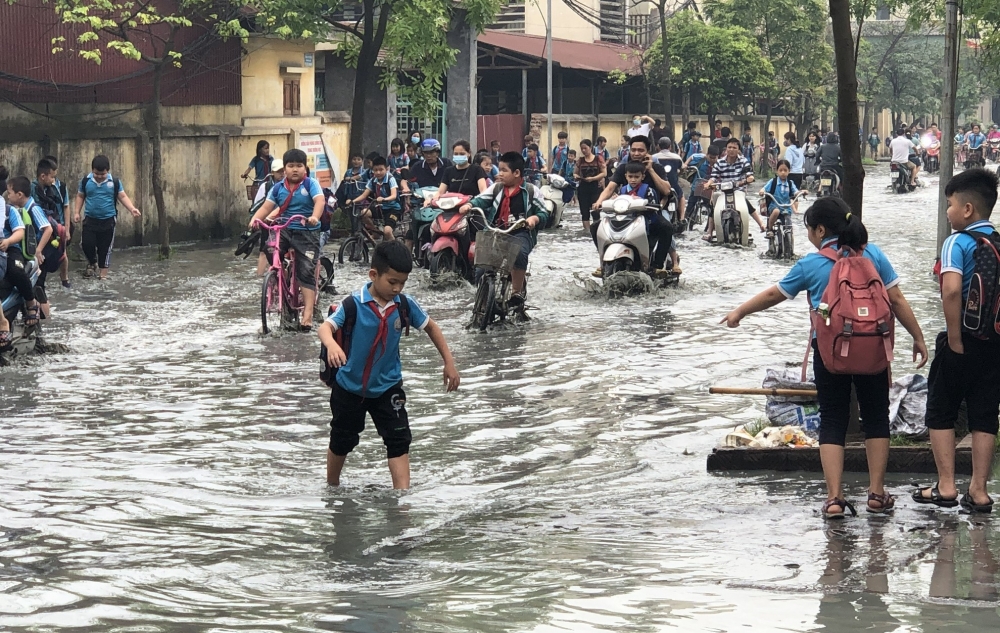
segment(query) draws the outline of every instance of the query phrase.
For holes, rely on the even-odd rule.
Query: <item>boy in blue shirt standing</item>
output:
[[[295,271],[305,307],[300,325],[303,330],[311,330],[316,294],[316,265],[320,252],[320,222],[325,206],[324,194],[318,182],[314,179],[306,177],[306,155],[301,149],[289,149],[283,156],[285,178],[271,188],[266,200],[250,221],[251,230],[255,220],[263,219],[269,223],[279,218],[283,224],[295,215],[306,216],[305,223],[298,219],[281,232],[279,248],[282,258],[289,249],[295,250]]]
[[[110,163],[107,156],[99,155],[92,160],[92,173],[83,178],[79,185],[73,221],[77,223],[83,222],[82,249],[88,261],[84,277],[92,277],[99,272],[99,276],[102,281],[107,278],[117,219],[117,203],[121,201],[134,218],[140,217],[140,212],[125,193],[123,184],[110,173]]]
[[[990,513],[994,504],[986,489],[994,453],[1000,413],[1000,336],[996,335],[994,305],[987,293],[990,283],[994,284],[998,262],[992,261],[993,279],[978,279],[983,269],[977,270],[976,251],[980,245],[987,248],[986,259],[996,258],[995,250],[1000,244],[994,225],[989,221],[998,197],[998,176],[978,168],[964,171],[950,180],[945,190],[948,202],[947,217],[955,232],[943,243],[940,261],[940,283],[946,331],[939,334],[928,378],[928,398],[925,420],[938,469],[938,482],[934,486],[915,491],[912,496],[917,503],[954,507],[960,504],[969,513]],[[963,399],[967,404],[968,426],[972,436],[973,473],[967,493],[959,499],[954,470],[955,450],[955,425]],[[989,321],[987,328],[994,334],[980,338],[969,330],[974,321],[967,317],[978,308]],[[989,247],[982,243],[984,239],[993,244]]]
[[[412,267],[412,258],[407,248],[395,239],[378,244],[374,251],[368,284],[352,294],[319,328],[319,337],[327,351],[326,363],[337,369],[333,382],[330,403],[332,412],[330,444],[327,453],[327,483],[338,486],[346,457],[358,444],[360,435],[364,428],[366,415],[370,415],[386,448],[389,468],[394,489],[408,489],[410,485],[409,449],[412,438],[405,407],[406,397],[403,389],[399,345],[403,331],[411,325],[426,332],[444,360],[444,383],[448,393],[458,388],[461,380],[441,328],[428,316],[414,299],[401,293]],[[353,308],[349,310],[344,305],[352,301]],[[348,320],[350,312],[354,315],[352,324]]]
[[[552,149],[551,156],[550,173],[562,174],[566,163],[568,159],[568,133],[564,131],[560,131],[557,136],[559,144]]]

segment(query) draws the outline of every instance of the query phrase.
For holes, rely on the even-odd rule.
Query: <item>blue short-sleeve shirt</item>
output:
[[[36,202],[33,198],[29,198],[24,208],[24,209],[28,211],[36,230],[40,233],[46,228],[50,227],[46,211],[39,205]]]
[[[955,232],[946,239],[942,246],[941,257],[941,273],[950,272],[962,274],[962,294],[963,304],[967,299],[975,266],[974,255],[976,248],[976,243],[973,237],[961,232]],[[994,233],[996,230],[993,224],[986,220],[981,220],[966,227],[965,231],[973,231],[988,234]]]
[[[109,219],[117,216],[116,198],[114,184],[114,178],[109,171],[103,182],[98,183],[95,179],[93,173],[89,174],[79,187],[78,192],[85,194],[85,205],[84,216],[99,220]],[[119,180],[120,192],[125,190],[123,182]]]
[[[798,189],[795,184],[791,179],[782,180],[776,176],[766,183],[764,187],[764,192],[771,193],[773,189],[772,195],[777,202],[768,199],[768,210],[772,211],[780,205],[790,205],[793,196],[798,193]],[[785,207],[780,210],[785,213],[792,213],[791,207]]]
[[[370,197],[373,202],[376,197],[387,197],[391,195],[391,190],[398,187],[396,179],[391,175],[387,173],[381,180],[373,177],[369,180],[366,186],[370,193]],[[382,203],[383,210],[396,211],[401,209],[398,198],[395,200]]]
[[[294,187],[292,194],[293,198],[279,219],[282,223],[296,215],[301,215],[307,218],[312,216],[316,196],[323,198],[323,192],[317,181],[312,178],[307,178]],[[268,194],[267,199],[271,201],[280,209],[284,204],[289,195],[287,180],[283,180],[273,186]],[[321,230],[321,225],[309,226],[297,220],[287,228],[294,230],[308,230],[317,231]]]
[[[807,291],[810,299],[811,309],[817,309],[827,285],[834,265],[833,261],[818,253],[811,253],[797,261],[789,272],[777,285],[778,290],[788,299],[792,299],[803,291]],[[881,278],[886,290],[899,284],[898,275],[885,255],[876,245],[869,243],[864,247],[863,256],[872,261]],[[826,239],[821,245],[821,249],[836,244],[837,237]]]
[[[256,155],[249,163],[250,168],[254,169],[255,175],[255,180],[264,180],[269,174],[271,170],[272,157],[269,156],[265,158]]]
[[[392,300],[397,309],[387,316],[387,333],[384,340],[376,341],[383,315],[388,312],[389,304],[383,309],[376,303],[370,293],[370,283],[352,294],[358,305],[357,319],[351,334],[350,349],[345,351],[348,357],[346,365],[339,369],[336,376],[337,383],[348,392],[366,397],[377,397],[402,381],[402,370],[399,352],[399,344],[403,331],[397,305],[404,300],[408,301],[411,326],[423,330],[431,320],[415,299],[403,294],[398,295]],[[342,304],[327,320],[337,329],[342,328],[347,317]],[[364,374],[370,358],[371,367],[367,385],[363,385]]]
[[[16,208],[7,205],[5,213],[5,220],[3,224],[3,239],[7,239],[11,237],[14,231],[25,228],[20,213]]]

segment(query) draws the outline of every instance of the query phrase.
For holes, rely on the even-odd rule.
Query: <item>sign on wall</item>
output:
[[[307,166],[310,171],[310,175],[318,181],[321,187],[335,189],[335,177],[325,144],[320,134],[303,134],[300,138],[300,147],[307,155]]]

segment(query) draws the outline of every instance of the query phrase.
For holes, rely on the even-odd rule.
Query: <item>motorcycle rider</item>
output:
[[[682,222],[685,218],[685,208],[684,204],[683,191],[679,184],[679,172],[682,167],[683,161],[679,154],[672,151],[672,141],[668,136],[663,136],[657,141],[660,151],[653,155],[653,160],[663,167],[667,175],[667,179],[676,195],[677,199],[678,220]]]
[[[410,166],[410,181],[414,183],[416,188],[429,187],[439,188],[444,179],[446,169],[452,165],[451,161],[441,157],[441,144],[435,139],[428,138],[421,142],[420,147],[422,154],[422,159],[412,162]]]
[[[908,160],[916,166],[917,170],[914,176],[914,183],[918,182],[917,178],[922,164],[920,153],[921,155],[920,137],[913,131],[907,132],[906,136],[910,141],[912,145],[908,158]]]
[[[742,154],[739,139],[732,138],[727,143],[725,156],[716,162],[710,175],[709,185],[716,185],[726,182],[737,182],[742,181],[746,172],[751,171],[750,164]],[[766,233],[766,227],[757,210],[747,198],[746,203],[749,214],[758,225],[762,233]],[[709,242],[715,230],[714,215],[710,215],[706,228],[706,233],[702,239]],[[746,192],[746,183],[738,185],[737,190]]]
[[[677,254],[672,244],[673,238],[673,228],[658,212],[650,211],[645,214],[648,246],[651,257],[650,265],[654,275],[658,277],[667,277],[669,272],[663,269],[667,255],[671,256],[671,270],[680,275]],[[645,198],[647,206],[659,209],[660,201],[655,188],[643,183],[645,167],[642,163],[630,162],[625,165],[626,171],[626,184],[621,186],[618,195]],[[661,227],[654,228],[658,224],[666,224],[669,229],[670,239],[666,239],[666,231]],[[654,230],[658,237],[654,239]]]
[[[826,141],[819,149],[816,159],[819,166],[820,174],[823,171],[832,171],[836,173],[838,177],[838,189],[842,188],[844,176],[842,161],[841,149],[838,135],[834,132],[830,132],[826,137]]]
[[[986,140],[986,136],[981,133],[981,129],[978,124],[974,124],[971,131],[966,135],[964,143],[968,150],[972,151],[975,150],[981,150],[982,146]],[[983,157],[983,161],[985,162],[985,157]]]
[[[643,182],[656,189],[662,199],[670,194],[672,190],[665,168],[653,161],[649,154],[650,144],[648,137],[640,136],[635,136],[630,139],[628,150],[630,161],[638,162],[645,165],[646,171]],[[626,164],[623,162],[618,165],[605,188],[594,204],[592,215],[593,221],[590,230],[595,246],[597,245],[597,230],[600,223],[600,210],[603,202],[615,195],[620,187],[626,183]],[[653,225],[653,230],[660,232],[656,239],[665,238],[668,242],[673,233],[671,226],[669,235],[662,225],[670,223],[664,222]],[[600,277],[603,273],[600,266],[593,276]]]
[[[519,219],[526,218],[527,227],[510,233],[520,244],[521,250],[511,271],[512,296],[510,301],[511,305],[521,305],[524,301],[524,285],[530,253],[537,243],[538,227],[546,225],[548,214],[540,190],[524,180],[525,160],[518,152],[506,152],[501,157],[496,186],[474,198],[459,209],[459,213],[466,214],[474,207],[484,210],[488,222],[494,227],[504,229]],[[470,231],[475,222],[469,221]]]
[[[915,187],[916,183],[917,173],[919,169],[914,163],[910,161],[909,157],[913,149],[913,143],[906,135],[904,129],[900,128],[897,134],[890,144],[891,158],[891,162],[899,164],[901,169],[908,169],[911,175],[909,183]]]
[[[686,215],[689,216],[699,198],[705,201],[711,208],[711,190],[705,186],[712,170],[720,155],[719,148],[710,145],[706,154],[698,153],[691,155],[684,164],[683,168],[692,167],[698,170],[691,184],[691,193],[686,210]]]
[[[987,139],[987,143],[989,144],[993,160],[999,160],[1000,156],[997,151],[1000,147],[1000,130],[996,124],[991,124]]]

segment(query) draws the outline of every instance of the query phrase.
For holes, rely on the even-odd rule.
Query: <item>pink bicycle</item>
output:
[[[284,258],[280,257],[280,232],[296,221],[305,222],[306,218],[301,215],[294,215],[281,225],[268,224],[261,220],[255,222],[255,227],[269,231],[267,246],[271,253],[272,264],[263,279],[261,298],[262,333],[267,334],[278,328],[287,329],[297,329],[303,312],[307,307],[304,303],[296,276],[295,253],[293,249],[288,250]],[[314,305],[307,308],[314,309]]]

